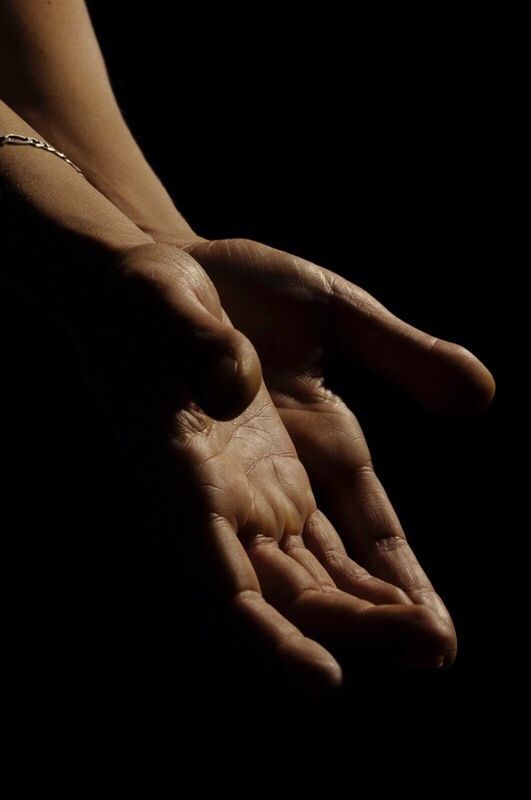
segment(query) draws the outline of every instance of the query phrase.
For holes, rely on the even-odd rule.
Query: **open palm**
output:
[[[367,293],[332,272],[291,255],[253,241],[237,239],[194,243],[184,248],[198,260],[216,285],[222,302],[234,324],[250,338],[260,355],[266,385],[312,482],[324,500],[330,517],[353,557],[372,574],[401,588],[415,604],[430,606],[450,625],[449,615],[406,541],[403,529],[372,466],[370,454],[358,422],[344,402],[326,386],[321,366],[328,348],[344,358],[346,367],[354,361],[371,367],[402,386],[424,405],[444,413],[465,413],[478,410],[489,402],[495,389],[491,375],[469,351],[451,343],[438,340],[399,320]],[[345,555],[332,546],[321,550],[322,563],[339,587],[350,588],[349,570],[345,570]],[[358,581],[357,595],[365,596]]]
[[[252,348],[233,327],[222,308],[216,290],[200,265],[187,254],[168,245],[142,245],[121,255],[116,286],[100,309],[97,331],[93,322],[82,342],[82,358],[89,381],[112,414],[130,456],[131,467],[163,551],[172,567],[181,596],[188,595],[196,612],[198,603],[223,612],[223,616],[237,620],[285,665],[336,684],[340,678],[340,668],[332,653],[350,653],[361,659],[382,660],[387,663],[433,667],[454,656],[453,628],[430,609],[414,605],[399,588],[371,575],[348,557],[333,526],[317,508],[307,474],[260,375],[258,361],[253,365]],[[209,363],[209,354],[220,347],[232,349],[248,378],[244,385],[257,385],[250,397],[237,400],[246,410],[224,421],[204,412],[195,399],[203,393],[198,377]],[[225,413],[227,399],[217,398],[218,407]]]
[[[429,609],[413,605],[399,589],[373,576],[348,557],[333,525],[317,508],[308,478],[264,384],[247,410],[233,421],[214,421],[195,406],[176,412],[161,471],[150,462],[150,476],[167,476],[157,483],[171,488],[162,506],[173,508],[184,538],[169,537],[180,582],[187,579],[182,565],[184,551],[197,553],[188,572],[200,594],[208,588],[217,595],[217,602],[269,646],[285,664],[314,673],[336,683],[341,671],[329,654],[354,656],[360,661],[382,661],[388,665],[435,667],[454,657],[454,629]]]

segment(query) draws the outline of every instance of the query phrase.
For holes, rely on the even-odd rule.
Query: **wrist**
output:
[[[33,146],[4,145],[0,150],[1,211],[3,223],[0,257],[0,274],[24,294],[62,320],[72,318],[85,303],[102,270],[99,266],[107,263],[112,254],[153,240],[117,209],[68,164],[54,154]],[[45,138],[0,101],[0,132],[14,133],[40,140]]]
[[[100,117],[93,127],[89,121],[95,117],[87,111],[75,113],[70,109],[57,109],[40,104],[24,108],[24,117],[31,125],[42,133],[53,146],[66,153],[82,171],[87,181],[114,205],[141,231],[156,241],[173,244],[178,240],[189,241],[195,237],[193,230],[177,209],[166,189],[147,161],[116,106],[106,111],[104,125]]]

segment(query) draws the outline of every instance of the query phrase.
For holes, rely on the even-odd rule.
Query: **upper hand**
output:
[[[189,255],[167,245],[142,245],[122,254],[116,282],[88,333],[81,338],[81,351],[89,381],[110,410],[128,450],[139,488],[149,496],[150,515],[155,519],[161,545],[172,565],[178,585],[197,601],[208,597],[211,607],[238,621],[285,665],[316,680],[338,683],[342,672],[332,653],[346,649],[362,658],[383,658],[386,662],[434,667],[452,659],[455,646],[452,625],[429,609],[413,605],[399,588],[371,575],[346,555],[337,531],[318,509],[307,476],[261,377],[256,354],[246,338],[232,327],[205,272]],[[216,379],[209,367],[218,353],[232,353],[240,365],[231,402],[206,390],[199,377],[203,365],[214,388]],[[210,415],[200,406],[205,396]],[[238,402],[246,409],[237,414]]]
[[[184,247],[200,262],[216,285],[223,304],[234,323],[251,339],[260,356],[265,382],[314,488],[319,488],[331,519],[352,556],[372,574],[403,589],[414,602],[432,607],[450,625],[449,615],[408,544],[403,529],[374,470],[367,444],[355,416],[326,383],[322,364],[328,350],[343,357],[346,370],[353,361],[365,364],[397,383],[429,409],[448,414],[475,412],[489,403],[495,391],[491,374],[470,352],[457,345],[432,337],[398,319],[366,292],[336,274],[294,256],[253,241],[236,239],[209,242],[201,239]],[[323,553],[323,562],[331,576],[346,590],[351,584],[335,551]],[[358,585],[356,592],[363,597],[363,588]]]

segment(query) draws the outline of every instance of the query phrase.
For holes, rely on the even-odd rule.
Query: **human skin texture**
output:
[[[211,562],[233,614],[243,615],[282,658],[333,682],[341,680],[339,664],[306,635],[335,649],[347,646],[361,658],[383,658],[387,663],[433,666],[452,663],[457,641],[449,614],[416,559],[373,467],[367,445],[354,415],[326,383],[322,365],[328,351],[341,355],[346,366],[360,362],[393,380],[429,408],[442,413],[474,413],[490,403],[495,385],[489,372],[468,350],[424,333],[399,320],[363,290],[330,271],[260,243],[238,239],[208,242],[186,223],[142,155],[119,110],[84,3],[79,0],[51,3],[38,0],[1,0],[0,66],[18,58],[26,67],[13,79],[0,70],[0,92],[21,115],[81,167],[94,189],[126,217],[149,244],[120,249],[117,271],[125,280],[126,309],[140,305],[152,325],[138,332],[132,315],[125,351],[133,340],[136,366],[154,327],[168,333],[155,346],[170,353],[176,342],[175,326],[188,343],[202,338],[189,333],[193,326],[157,324],[190,313],[187,303],[193,297],[228,330],[231,322],[241,332],[239,364],[245,375],[228,409],[210,408],[207,400],[217,395],[212,373],[193,370],[196,392],[170,388],[163,368],[153,389],[136,367],[117,378],[112,361],[94,346],[94,331],[85,339],[89,377],[131,440],[143,432],[134,449],[153,474],[175,475],[175,480],[159,480],[154,492],[167,485],[165,503],[197,536],[185,540],[207,542],[213,558],[200,557],[195,569]],[[311,486],[325,499],[328,517],[316,508]],[[265,382],[261,379],[254,349],[259,353]],[[146,399],[142,404],[123,399],[137,395]],[[193,488],[184,502],[182,484]],[[122,393],[125,385],[134,385],[135,392]],[[169,555],[176,543],[165,539]]]
[[[308,477],[266,388],[253,346],[232,326],[204,269],[187,253],[171,245],[153,243],[66,163],[49,153],[25,147],[5,147],[0,150],[3,232],[11,258],[2,260],[2,275],[63,323],[76,344],[87,381],[110,414],[146,490],[159,512],[157,534],[166,557],[173,560],[177,574],[182,564],[194,565],[179,575],[180,583],[210,599],[211,607],[227,609],[227,617],[240,618],[253,637],[287,669],[304,676],[312,683],[338,685],[342,670],[330,651],[343,648],[363,659],[403,665],[436,666],[454,650],[452,628],[432,610],[411,604],[398,588],[369,575],[345,555],[335,581],[323,565],[332,548],[342,555],[342,545],[331,523],[318,511]],[[218,391],[215,367],[219,354],[232,353],[239,367],[232,384]],[[0,126],[30,136],[40,136],[4,104],[0,102]]]

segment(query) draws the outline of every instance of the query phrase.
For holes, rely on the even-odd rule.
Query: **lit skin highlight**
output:
[[[433,411],[446,414],[473,414],[487,406],[496,391],[491,373],[467,349],[422,332],[396,317],[362,289],[329,270],[247,238],[209,241],[192,230],[147,162],[121,114],[83,0],[0,0],[0,130],[44,137],[81,167],[87,180],[51,154],[14,147],[0,149],[0,179],[7,190],[1,211],[23,225],[29,235],[9,248],[18,252],[17,263],[3,264],[2,275],[61,320],[76,341],[89,384],[111,415],[134,461],[140,488],[166,511],[159,519],[162,545],[181,582],[190,581],[190,593],[208,588],[209,601],[248,628],[282,669],[305,675],[312,683],[340,685],[343,652],[365,663],[434,668],[453,663],[458,642],[450,615],[417,560],[374,468],[366,441],[354,414],[328,384],[323,367],[328,351],[342,358],[346,371],[359,362],[385,376]],[[36,243],[42,230],[50,248],[46,261],[61,265],[48,279],[42,272]],[[178,574],[182,558],[194,564],[191,575]],[[1,69],[16,58],[25,70]],[[327,509],[318,509],[314,494],[317,490]]]

